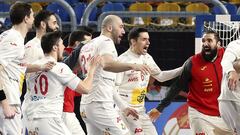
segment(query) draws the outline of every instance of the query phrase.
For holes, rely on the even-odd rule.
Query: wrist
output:
[[[162,112],[164,109],[164,108],[161,104],[158,104],[158,106],[156,108],[161,114]]]

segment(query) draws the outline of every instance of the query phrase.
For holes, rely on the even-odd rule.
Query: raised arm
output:
[[[124,63],[114,60],[112,56],[107,54],[104,54],[103,56],[102,54],[101,65],[102,66],[104,70],[111,72],[115,72],[116,73],[125,71],[130,70],[141,71],[146,74],[150,73],[150,70],[148,66],[147,65],[135,64],[128,63]]]
[[[166,107],[171,103],[174,98],[178,95],[181,90],[187,90],[188,88],[188,83],[191,79],[191,67],[192,67],[191,63],[191,59],[188,59],[185,63],[183,69],[183,71],[179,77],[177,77],[176,81],[170,86],[170,90],[168,92],[166,96],[160,103],[158,106],[150,111],[149,116],[153,122],[154,121],[160,116],[160,115],[164,109]]]

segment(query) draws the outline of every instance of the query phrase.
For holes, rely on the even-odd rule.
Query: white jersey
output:
[[[74,90],[80,82],[80,80],[70,69],[66,64],[62,63],[56,62],[56,64],[50,71],[44,72],[37,72],[33,74],[32,73],[27,81],[28,86],[30,90],[29,97],[30,95],[30,101],[23,110],[26,115],[28,119],[39,118],[58,117],[62,117],[64,91],[66,86]],[[44,57],[44,58],[40,60],[33,64],[41,64],[45,63],[49,61],[56,61],[54,58],[50,57]]]
[[[8,30],[4,32],[0,35],[0,64],[2,65],[5,72],[3,73],[2,77],[4,81],[4,91],[9,102],[9,104],[16,104],[20,105],[21,103],[20,98],[22,91],[22,86],[26,69],[26,65],[24,61],[24,38],[19,32],[12,28],[13,29]]]
[[[139,71],[130,70],[128,71],[122,72],[117,74],[116,85],[120,87],[118,87],[118,91],[122,98],[126,101],[127,101],[130,106],[135,107],[144,107],[144,101],[150,76],[150,74],[146,75]],[[177,76],[181,73],[182,68],[178,68],[174,70],[165,71],[161,71],[153,59],[149,54],[143,55],[138,55],[134,53],[129,49],[126,52],[119,56],[118,60],[121,62],[131,63],[140,64],[145,64],[149,66],[151,70],[151,76],[161,82],[169,80]]]
[[[43,51],[41,47],[41,42],[39,38],[36,37],[26,43],[25,46],[25,59],[27,63],[32,63],[44,57],[44,55]]]
[[[240,102],[240,83],[238,80],[237,85],[237,86],[236,90],[229,90],[228,83],[228,74],[230,71],[234,71],[233,64],[232,64],[235,60],[240,59],[240,40],[236,40],[231,42],[230,42],[226,49],[222,59],[221,65],[222,65],[223,72],[223,76],[221,86],[221,93],[218,99],[221,100],[228,100]]]
[[[81,101],[81,104],[85,104],[90,103],[93,101],[108,101],[113,102],[113,89],[115,85],[116,73],[104,71],[102,67],[98,66],[94,75],[93,84],[93,88],[90,92],[89,94],[83,94]],[[108,54],[112,56],[116,61],[117,57],[117,52],[114,44],[112,40],[112,39],[109,38],[103,35],[100,36],[92,40],[88,43],[82,47],[79,58],[80,62],[79,62],[84,69],[81,70],[86,73],[87,66],[87,62],[92,56]]]

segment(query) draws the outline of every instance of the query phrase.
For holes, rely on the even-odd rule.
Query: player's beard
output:
[[[206,52],[204,48],[202,50],[202,55],[204,59],[204,60],[209,61],[211,61],[216,57],[217,53],[217,48],[211,49],[210,54],[206,54]]]
[[[47,24],[46,27],[46,33],[51,32],[57,31],[57,29],[53,29],[49,27],[48,23],[45,24]]]

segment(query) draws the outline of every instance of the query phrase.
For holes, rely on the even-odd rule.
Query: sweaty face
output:
[[[139,34],[139,38],[138,36],[137,40],[133,39],[131,41],[131,45],[133,49],[133,51],[139,55],[143,55],[147,54],[147,51],[149,47],[150,43],[149,39],[149,35],[148,32],[142,32],[140,33]]]
[[[215,35],[211,33],[209,34],[205,34],[202,39],[202,53],[201,51],[203,58],[207,61],[211,61],[216,57],[217,53],[218,43],[214,36]]]
[[[59,29],[59,25],[58,25],[56,17],[53,15],[52,14],[49,18],[49,19],[46,24],[46,32],[50,32],[57,31]]]
[[[122,20],[120,18],[116,18],[118,19],[113,23],[112,28],[112,37],[115,44],[120,44],[120,42],[122,38],[125,33],[124,26]]]

